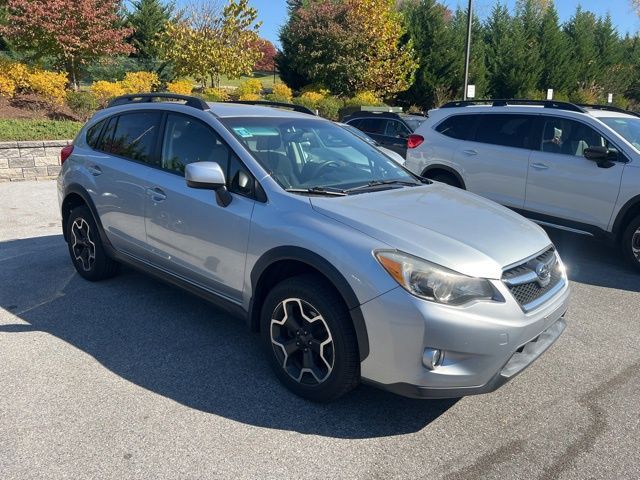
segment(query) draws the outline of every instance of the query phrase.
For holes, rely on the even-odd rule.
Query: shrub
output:
[[[293,96],[293,92],[288,86],[283,83],[274,84],[271,95],[282,99],[284,100],[276,100],[281,101],[290,102]]]
[[[268,101],[286,103],[291,103],[291,98],[289,97],[285,97],[275,94],[272,93],[265,96]]]
[[[23,64],[11,61],[7,59],[0,59],[0,71],[2,71],[5,77],[13,81],[16,90],[27,90],[29,87],[28,75],[29,77],[29,70],[27,66]]]
[[[166,89],[168,92],[183,95],[190,95],[193,89],[193,83],[187,80],[179,80],[172,82],[168,83]]]
[[[57,105],[62,105],[65,99],[66,93],[65,89],[68,82],[67,74],[41,70],[36,70],[28,75],[29,90],[43,97],[49,103]]]
[[[110,99],[124,94],[125,92],[121,82],[98,81],[93,83],[90,89],[91,92],[100,106],[106,105]]]
[[[158,86],[160,82],[157,74],[153,72],[147,72],[142,71],[138,72],[130,72],[126,74],[124,79],[120,82],[125,94],[126,93],[140,93],[151,92]]]
[[[345,101],[345,106],[380,106],[384,103],[372,92],[368,91],[364,91],[358,93],[353,97]]]
[[[97,100],[91,92],[77,92],[69,91],[66,96],[66,102],[69,107],[77,116],[83,120],[87,120],[99,106]]]
[[[317,107],[320,115],[328,119],[335,121],[339,120],[339,111],[343,106],[344,104],[342,100],[336,97],[332,96],[327,96],[318,102]]]
[[[315,111],[316,109],[316,103],[307,97],[303,96],[299,96],[301,97],[297,97],[293,98],[292,103],[309,108],[311,110]]]
[[[323,85],[319,83],[312,83],[301,88],[300,93],[303,94],[309,92],[313,92],[321,94],[324,97],[329,96],[331,93],[329,89],[328,89]]]
[[[14,96],[16,88],[15,82],[10,78],[4,74],[0,74],[0,96],[8,98],[12,98]]]
[[[261,100],[261,98],[259,94],[253,93],[244,93],[239,96],[239,100],[244,101],[254,101]]]
[[[299,98],[304,99],[304,101],[308,102],[313,105],[314,109],[315,108],[319,105],[317,104],[325,97],[322,93],[314,91],[305,91]]]
[[[214,102],[221,102],[228,101],[230,98],[229,94],[226,90],[218,88],[208,88],[203,91],[202,96],[204,100]]]
[[[237,94],[241,97],[248,94],[259,95],[262,90],[262,82],[257,79],[248,79],[242,82],[241,82],[237,89]]]

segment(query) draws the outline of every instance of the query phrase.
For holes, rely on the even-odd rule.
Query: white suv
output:
[[[409,137],[406,168],[417,174],[474,192],[511,208],[541,224],[591,236],[604,237],[621,245],[624,255],[636,268],[640,269],[640,120],[639,115],[609,106],[583,105],[552,101],[527,101],[482,100],[449,103],[429,112],[429,118]]]

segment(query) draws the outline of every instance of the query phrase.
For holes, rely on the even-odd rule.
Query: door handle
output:
[[[531,167],[538,170],[545,170],[549,169],[549,166],[545,165],[547,164],[539,163],[533,163],[532,162]]]
[[[473,156],[477,155],[477,151],[472,149],[465,149],[467,150],[463,150],[464,155]]]
[[[87,167],[87,170],[94,176],[98,176],[102,174],[102,171],[100,167],[96,165],[91,165]]]
[[[152,188],[147,188],[146,193],[151,197],[154,202],[160,202],[166,199],[166,194],[160,188],[156,187]]]

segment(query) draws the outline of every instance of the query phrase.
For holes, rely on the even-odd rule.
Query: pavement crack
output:
[[[516,456],[524,452],[527,442],[522,439],[515,439],[496,449],[482,455],[476,459],[474,463],[456,471],[450,473],[443,478],[446,480],[462,480],[484,478],[490,473],[495,466],[501,464],[509,462]]]

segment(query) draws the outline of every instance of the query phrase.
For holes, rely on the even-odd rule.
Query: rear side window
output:
[[[205,161],[217,162],[225,173],[227,170],[230,151],[217,134],[208,126],[192,117],[179,114],[168,114],[166,123],[162,153],[162,168],[184,174],[185,166],[190,163]]]
[[[455,115],[446,119],[436,126],[435,130],[440,133],[451,138],[463,140],[469,139],[475,122],[475,117],[471,115]]]
[[[102,120],[91,127],[87,130],[86,139],[87,144],[92,148],[95,149],[102,129],[105,124],[106,120]]]
[[[109,152],[112,144],[114,131],[118,120],[117,115],[107,120],[107,124],[101,137],[99,142],[96,146],[96,149],[105,152]]]
[[[516,148],[530,148],[531,142],[531,134],[534,117],[528,115],[506,114],[490,114],[480,116],[477,128],[475,141],[489,144],[498,145]]]
[[[136,112],[138,113],[123,114],[118,117],[111,143],[107,150],[109,153],[145,163],[154,164],[158,163],[154,157],[154,152],[162,114],[161,112]],[[108,127],[111,128],[111,121]]]
[[[385,131],[385,135],[393,137],[405,138],[408,137],[411,132],[409,130],[404,124],[398,121],[394,120],[387,120],[386,130]]]
[[[386,120],[371,118],[366,118],[368,119],[363,119],[358,127],[362,130],[368,133],[378,134],[382,135],[384,132],[386,124]]]

